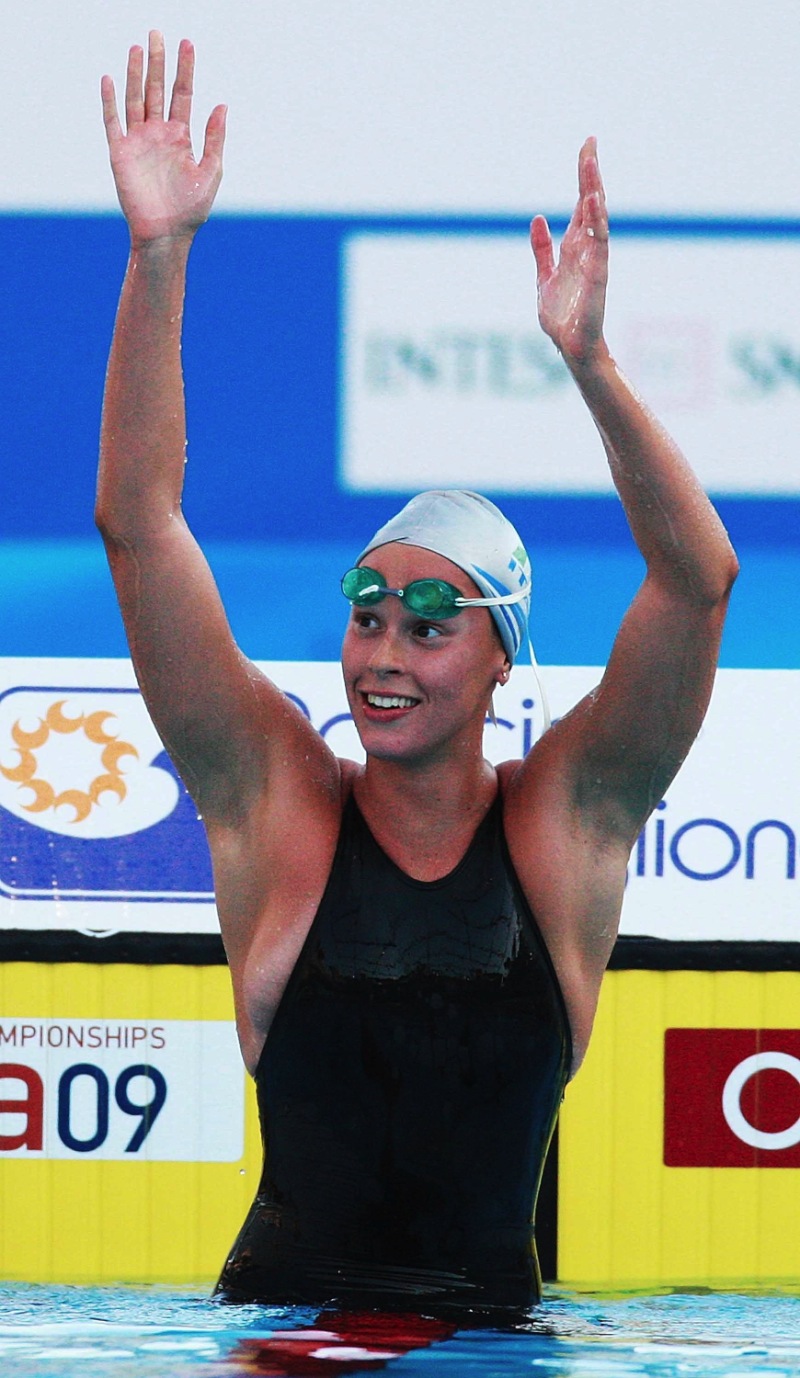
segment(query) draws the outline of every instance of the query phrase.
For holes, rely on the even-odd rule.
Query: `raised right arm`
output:
[[[195,232],[208,217],[221,176],[226,108],[216,107],[208,121],[202,158],[194,160],[189,135],[194,54],[191,43],[182,42],[168,117],[164,111],[164,45],[160,34],[151,34],[145,82],[143,50],[133,47],[129,57],[125,100],[127,133],[121,128],[111,78],[102,79],[103,110],[116,186],[131,233],[131,253],[120,302],[106,381],[96,517],[105,542],[139,683],[158,730],[209,826],[243,827],[255,802],[289,790],[300,814],[336,791],[337,769],[334,759],[305,718],[241,653],[234,642],[211,572],[180,510],[186,445],[181,349],[181,330],[187,259]]]

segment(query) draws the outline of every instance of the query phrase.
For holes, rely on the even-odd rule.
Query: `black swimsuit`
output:
[[[541,1295],[532,1221],[541,1171],[571,1063],[571,1042],[565,1006],[549,956],[516,877],[506,847],[498,797],[456,869],[440,881],[420,882],[405,875],[378,846],[353,800],[346,806],[337,851],[325,894],[275,1016],[255,1074],[266,1160],[258,1193],[221,1276],[217,1290],[230,1300],[378,1307],[447,1315],[473,1308],[490,1314],[525,1310]]]

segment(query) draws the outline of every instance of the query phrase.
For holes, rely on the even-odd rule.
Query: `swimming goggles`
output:
[[[342,592],[355,608],[369,607],[383,600],[387,596],[397,596],[406,608],[418,615],[435,620],[449,619],[457,615],[466,607],[487,607],[517,603],[528,597],[530,591],[527,587],[508,594],[478,598],[467,598],[454,586],[446,581],[434,578],[415,579],[403,589],[388,589],[384,575],[366,566],[349,569],[341,581]]]

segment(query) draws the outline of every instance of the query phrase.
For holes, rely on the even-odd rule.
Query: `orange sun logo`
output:
[[[138,758],[138,752],[134,746],[108,734],[104,728],[105,720],[116,717],[113,713],[102,710],[72,718],[63,715],[64,699],[52,704],[39,726],[32,731],[23,730],[18,719],[10,731],[20,760],[14,768],[0,767],[0,774],[20,787],[34,791],[33,802],[21,806],[29,812],[40,813],[67,804],[75,810],[73,825],[83,821],[99,803],[100,797],[106,791],[112,791],[121,803],[127,792],[119,762],[126,754]],[[88,741],[103,748],[99,759],[103,769],[91,782],[87,790],[72,788],[57,792],[52,784],[40,776],[36,752],[46,744],[52,733],[65,735],[81,731]]]

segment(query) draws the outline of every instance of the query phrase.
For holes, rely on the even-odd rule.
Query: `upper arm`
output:
[[[702,725],[712,693],[729,593],[714,601],[696,600],[648,575],[622,622],[601,684],[582,711],[580,731],[576,734],[575,783],[579,793],[576,802],[602,827],[629,837],[631,842],[681,766]]]
[[[508,763],[503,781],[507,835],[514,865],[553,960],[569,1013],[577,1065],[589,1039],[603,973],[616,940],[630,850],[641,827],[680,767],[700,727],[711,695],[725,605],[685,601],[648,577],[635,598],[618,633],[605,675],[598,687],[552,727],[522,763]]]
[[[204,556],[182,517],[178,514],[134,543],[106,536],[106,546],[137,678],[153,722],[203,816],[234,822],[281,772],[303,769],[308,778],[335,776],[336,759],[298,709],[244,656],[234,641],[214,579]]]
[[[728,595],[712,600],[696,599],[648,574],[631,605],[617,635],[601,684],[553,729],[551,758],[563,779],[565,805],[590,828],[631,845],[643,823],[676,774],[700,729],[712,691]],[[527,774],[534,775],[532,759],[530,772],[522,766],[518,786],[525,792]]]

